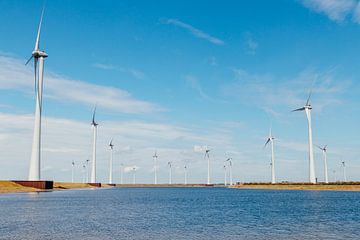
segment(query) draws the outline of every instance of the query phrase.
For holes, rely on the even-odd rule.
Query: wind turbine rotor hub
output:
[[[46,52],[39,50],[35,50],[32,52],[32,56],[35,58],[39,58],[41,57],[45,58],[49,56],[48,55]]]

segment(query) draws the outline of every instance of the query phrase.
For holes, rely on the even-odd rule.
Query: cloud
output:
[[[359,24],[360,24],[360,1],[359,1],[354,11],[353,17],[353,21]]]
[[[338,105],[342,103],[340,96],[351,86],[352,82],[349,80],[337,79],[336,74],[336,68],[321,72],[310,69],[306,69],[291,79],[279,79],[275,76],[268,74],[251,74],[241,69],[233,69],[234,79],[232,83],[223,86],[222,91],[225,96],[239,98],[244,103],[254,105],[275,116],[279,113],[274,109],[285,108],[287,112],[293,108],[302,106],[305,102],[309,91],[313,87],[313,101],[316,106],[315,111],[322,111],[326,106],[333,105]]]
[[[186,85],[198,92],[198,93],[201,97],[202,98],[206,100],[210,100],[211,98],[206,94],[202,88],[202,87],[197,78],[191,75],[186,75],[188,76],[185,76]]]
[[[354,0],[302,0],[302,4],[306,7],[316,12],[325,14],[326,15],[332,20],[338,22],[338,23],[344,21],[348,14],[349,14],[355,10],[356,5],[356,1]]]
[[[218,38],[214,37],[207,33],[179,20],[175,19],[162,19],[162,21],[161,22],[165,24],[170,24],[187,30],[194,36],[198,38],[204,39],[211,43],[215,44],[216,45],[224,45],[224,41]]]
[[[97,63],[96,63],[92,65],[94,66],[94,67],[99,69],[106,70],[116,70],[121,72],[124,73],[132,75],[133,77],[138,79],[142,79],[146,76],[145,75],[142,71],[132,68],[124,68],[109,64]]]
[[[149,113],[163,111],[164,109],[152,103],[136,99],[128,92],[118,88],[98,85],[77,80],[69,79],[47,70],[45,74],[44,89],[44,96],[62,102],[78,103],[88,106],[92,106],[96,103],[100,108],[107,109],[118,112],[131,113]],[[23,62],[17,59],[0,55],[0,89],[11,89],[21,91],[32,94],[33,90],[33,71],[32,67],[25,67]]]
[[[256,52],[258,48],[258,44],[254,39],[251,33],[245,33],[245,44],[247,51],[248,54],[252,55],[256,54]]]

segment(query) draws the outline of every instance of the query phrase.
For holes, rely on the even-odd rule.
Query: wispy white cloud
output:
[[[138,79],[142,79],[146,76],[145,75],[142,71],[132,68],[125,68],[109,64],[97,63],[96,63],[92,65],[96,68],[97,68],[105,70],[116,70],[123,73],[129,74]]]
[[[161,22],[165,24],[169,24],[180,27],[187,30],[188,31],[194,36],[198,38],[204,39],[211,43],[218,45],[223,45],[224,43],[224,41],[218,38],[214,37],[207,33],[199,29],[198,29],[191,25],[183,22],[177,19],[162,19],[162,21]]]
[[[46,71],[45,80],[45,88],[44,92],[45,96],[59,101],[77,103],[92,106],[96,103],[100,107],[118,112],[133,113],[149,113],[165,110],[155,104],[134,98],[129,92],[121,89],[107,86],[103,86],[67,78],[54,73],[50,71]],[[25,67],[23,62],[15,58],[3,56],[0,55],[0,89],[12,89],[30,93],[33,91],[33,71],[32,67]]]
[[[339,105],[342,101],[340,96],[351,86],[352,82],[349,80],[340,80],[336,79],[336,72],[334,68],[327,71],[320,72],[310,69],[305,70],[295,77],[291,79],[277,79],[277,77],[269,74],[251,74],[241,69],[233,69],[234,75],[235,77],[233,82],[223,87],[222,91],[225,96],[230,96],[240,98],[243,103],[249,103],[265,110],[270,114],[277,113],[273,110],[279,107],[290,109],[298,106],[302,106],[305,102],[310,89],[313,89],[313,100],[316,100],[316,106],[315,111],[322,111],[323,108],[330,105]]]
[[[345,20],[345,18],[355,10],[357,3],[355,0],[302,0],[303,5],[308,8],[316,12],[325,14],[326,15],[332,20],[337,22],[341,22]]]
[[[211,99],[204,91],[202,87],[197,78],[191,75],[186,75],[188,76],[185,76],[186,85],[198,92],[198,93],[201,97],[202,98],[207,100]]]
[[[245,43],[246,49],[248,54],[252,55],[256,54],[256,52],[258,48],[258,44],[253,37],[254,36],[250,33],[248,32],[244,34],[245,38]]]

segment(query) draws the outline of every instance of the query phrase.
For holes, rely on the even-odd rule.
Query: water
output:
[[[154,239],[158,240],[179,239],[277,239],[360,239],[360,193],[356,192],[245,190],[217,188],[111,188],[113,189],[59,191],[43,193],[0,194],[0,239],[135,239]]]

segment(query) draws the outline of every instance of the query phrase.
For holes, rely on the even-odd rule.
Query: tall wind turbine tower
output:
[[[273,137],[271,127],[270,130],[269,135],[268,137],[264,147],[266,147],[270,142],[271,144],[271,183],[274,184],[276,183],[275,165],[275,161],[274,146],[274,142],[275,138]]]
[[[132,171],[133,169],[133,184],[136,184],[136,167],[133,167]]]
[[[42,107],[43,83],[44,60],[49,55],[43,51],[39,49],[41,28],[44,11],[43,8],[41,15],[35,46],[31,56],[25,65],[26,65],[30,62],[33,57],[34,61],[34,74],[35,96],[36,101],[35,108],[35,116],[33,137],[32,150],[29,171],[29,180],[38,181],[41,177],[40,173],[41,159],[41,129]]]
[[[187,166],[185,163],[184,168],[184,184],[187,185]]]
[[[342,161],[343,173],[344,182],[347,182],[346,169],[345,161]]]
[[[89,173],[88,169],[89,167],[88,166],[90,161],[88,158],[86,161],[86,165],[85,163],[86,167],[86,183],[90,182],[89,181]]]
[[[327,145],[323,146],[325,147],[316,146],[322,151],[324,159],[324,169],[325,183],[329,183],[328,176],[328,172],[327,157]]]
[[[206,149],[205,152],[204,158],[207,158],[208,162],[208,169],[207,180],[207,184],[209,185],[211,184],[210,173],[210,158],[209,154],[210,150],[208,149]]]
[[[110,159],[109,174],[109,184],[113,184],[113,150],[114,146],[113,144],[113,140],[112,138],[109,144],[110,152]]]
[[[224,186],[227,186],[227,169],[225,164],[223,165],[224,173]]]
[[[124,166],[121,162],[120,167],[120,184],[123,184],[123,168]]]
[[[96,106],[93,113],[92,123],[91,123],[93,130],[93,143],[92,160],[92,166],[91,179],[91,183],[96,183],[96,148],[97,132],[97,128],[98,124],[95,120],[96,110]]]
[[[169,184],[172,184],[172,163],[170,162],[168,162],[169,170]]]
[[[229,158],[225,161],[229,162],[229,173],[230,177],[229,175],[230,179],[230,186],[233,185],[233,180],[232,165],[232,158]]]
[[[154,184],[157,184],[157,162],[158,156],[156,150],[154,156],[153,154],[154,166]]]
[[[72,181],[71,179],[72,183],[74,183],[74,173],[75,163],[76,162],[72,161],[72,179],[71,177]]]
[[[300,111],[305,111],[307,117],[308,123],[308,129],[309,147],[309,182],[315,184],[316,184],[315,166],[313,149],[312,130],[312,125],[311,116],[312,106],[310,105],[311,91],[310,93],[306,103],[304,107],[294,110],[293,111],[293,112]]]

